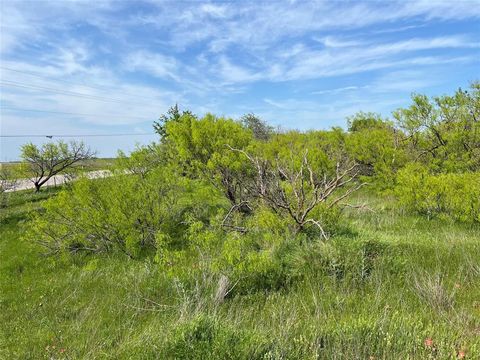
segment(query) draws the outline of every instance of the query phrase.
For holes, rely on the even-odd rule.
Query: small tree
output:
[[[245,149],[252,140],[252,134],[240,124],[234,120],[215,116],[210,113],[199,119],[190,115],[184,115],[177,121],[169,121],[166,125],[166,136],[168,140],[166,150],[172,164],[181,168],[183,174],[193,179],[200,178],[209,182],[224,193],[232,205],[242,202],[243,190],[238,180],[246,176],[244,167],[245,161],[241,155],[227,150],[226,145],[240,149]]]
[[[162,114],[159,118],[159,120],[154,122],[153,126],[155,132],[159,134],[162,138],[166,138],[167,134],[167,124],[170,122],[178,122],[182,116],[189,115],[187,116],[196,117],[190,110],[185,110],[181,111],[178,106],[178,104],[173,105],[175,106],[170,107],[166,114]]]
[[[250,114],[243,115],[240,119],[241,122],[246,128],[251,130],[255,139],[267,141],[271,137],[274,132],[274,128],[258,117],[252,113],[248,113]]]
[[[27,169],[32,182],[34,183],[37,193],[42,186],[51,178],[55,175],[67,169],[72,168],[80,161],[90,159],[96,154],[83,144],[83,142],[77,142],[73,141],[68,144],[62,141],[56,143],[52,142],[47,143],[40,147],[32,143],[28,143],[22,146],[21,151],[22,158],[27,164]]]
[[[348,197],[355,191],[366,185],[362,183],[354,183],[358,174],[357,164],[346,160],[337,163],[334,169],[315,166],[306,149],[301,154],[290,149],[289,158],[280,158],[270,159],[250,154],[242,150],[230,148],[232,151],[242,153],[249,161],[255,170],[253,179],[245,178],[238,181],[244,181],[243,186],[245,190],[249,195],[251,200],[259,199],[276,213],[285,215],[293,219],[296,225],[296,230],[300,231],[309,225],[317,226],[323,237],[327,240],[327,235],[322,225],[312,214],[316,208],[323,204],[327,210],[332,208]],[[234,205],[229,212],[224,220],[224,225],[232,212],[237,209],[239,205]],[[339,191],[343,188],[347,188],[343,191]]]

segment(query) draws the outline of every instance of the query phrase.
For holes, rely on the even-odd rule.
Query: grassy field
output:
[[[149,258],[134,261],[118,255],[49,257],[42,254],[43,249],[22,239],[29,212],[40,211],[44,199],[56,195],[57,189],[49,189],[40,193],[22,192],[9,195],[7,207],[0,209],[0,359],[189,359],[435,359],[480,359],[480,228],[406,215],[392,206],[394,200],[364,193],[357,196],[359,201],[367,201],[373,211],[350,211],[346,220],[352,232],[312,246],[311,251],[294,259],[302,276],[290,286],[277,291],[261,292],[228,298],[221,304],[212,300],[218,279],[207,276],[173,278],[164,272]],[[196,267],[192,262],[185,270]]]

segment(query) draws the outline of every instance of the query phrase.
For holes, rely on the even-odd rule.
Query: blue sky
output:
[[[209,112],[236,118],[251,111],[276,126],[301,129],[323,129],[347,124],[345,118],[360,110],[378,112],[387,116],[396,108],[407,105],[412,91],[435,95],[450,93],[480,78],[480,1],[273,1],[101,1],[27,1],[1,0],[1,60],[1,134],[84,134],[151,133],[153,121],[175,103],[200,115]],[[132,135],[121,137],[89,137],[83,139],[102,156],[115,156],[117,149],[131,150],[136,143],[146,143],[155,140],[156,136]],[[42,142],[41,138],[1,138],[1,161],[18,159],[19,145],[27,141]]]

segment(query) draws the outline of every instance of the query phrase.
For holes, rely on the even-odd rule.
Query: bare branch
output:
[[[358,174],[356,163],[341,164],[339,160],[335,165],[335,169],[321,168],[315,169],[310,165],[308,157],[308,149],[300,155],[300,165],[294,161],[295,152],[291,149],[290,157],[283,163],[278,157],[273,160],[264,159],[239,149],[235,149],[227,145],[230,150],[243,154],[257,172],[253,179],[246,178],[241,180],[245,184],[244,189],[248,190],[247,199],[258,199],[276,213],[285,213],[293,220],[299,231],[308,224],[312,224],[319,228],[323,238],[328,238],[326,233],[319,221],[308,217],[313,210],[322,203],[328,204],[327,209],[337,205],[341,201],[363,186],[363,183],[350,188],[330,203],[329,198],[340,189],[355,181]],[[238,207],[233,206],[227,214],[222,224],[228,227],[227,220]]]

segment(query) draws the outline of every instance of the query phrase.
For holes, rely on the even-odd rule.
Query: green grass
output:
[[[85,171],[89,171],[100,170],[110,169],[114,166],[118,159],[114,158],[97,158],[83,161],[79,164]]]
[[[364,193],[357,196],[357,202],[366,201],[375,212],[365,210],[349,211],[346,220],[353,233],[331,239],[324,249],[334,252],[336,264],[324,270],[314,254],[298,254],[298,268],[304,276],[290,286],[278,291],[260,291],[252,294],[232,297],[219,305],[212,300],[218,278],[208,273],[180,280],[164,274],[151,259],[133,260],[117,255],[47,257],[42,254],[43,249],[22,239],[28,213],[41,210],[42,201],[56,194],[56,189],[39,193],[21,192],[9,195],[8,206],[0,210],[0,359],[146,359],[150,358],[247,359],[456,359],[458,350],[464,350],[468,359],[480,359],[480,228],[413,216],[396,209],[392,199]],[[433,339],[433,346],[423,345],[426,338]],[[306,264],[301,263],[302,256],[310,256]]]

